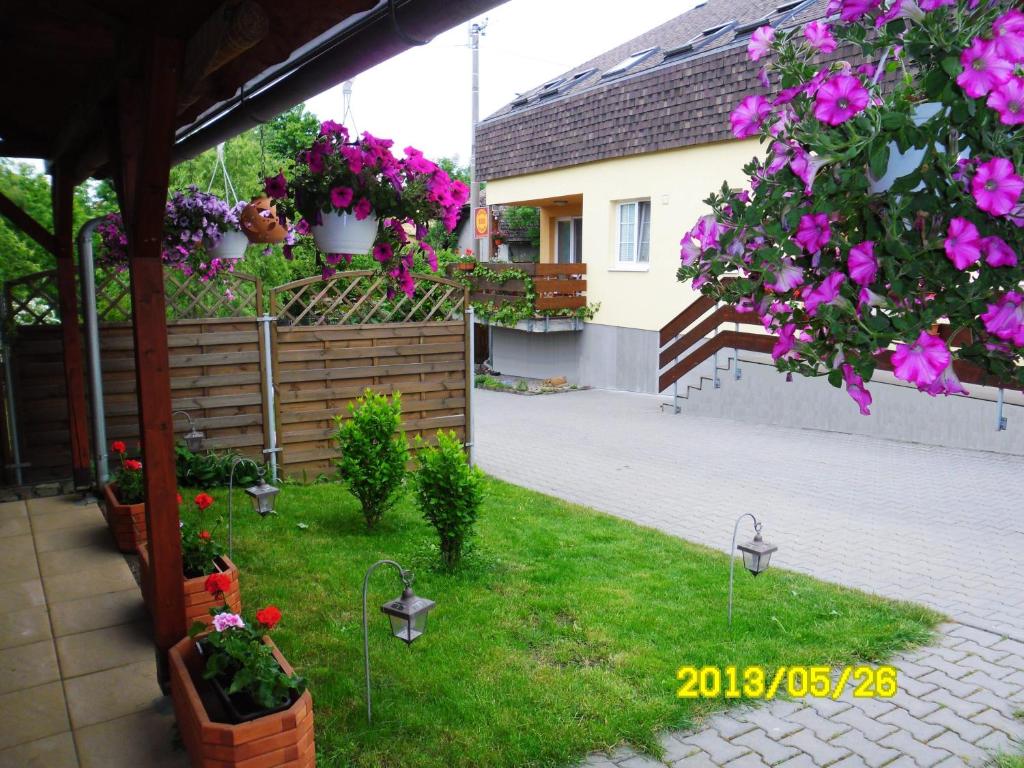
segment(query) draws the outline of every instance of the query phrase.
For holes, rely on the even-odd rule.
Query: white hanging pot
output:
[[[925,148],[910,147],[905,153],[901,153],[896,143],[892,141],[889,146],[889,158],[885,174],[881,178],[875,179],[869,174],[869,191],[874,194],[888,191],[898,179],[908,175],[916,170],[922,163],[925,153]],[[920,126],[936,115],[944,106],[938,102],[926,102],[915,106],[913,120],[915,126]],[[944,151],[944,146],[936,144],[937,151]],[[923,181],[914,191],[920,190],[924,186]]]
[[[236,261],[244,257],[246,248],[249,244],[249,240],[246,234],[237,230],[231,230],[223,232],[220,239],[216,245],[208,248],[208,253],[210,257],[219,259]]]
[[[373,214],[362,220],[357,220],[354,214],[332,212],[322,214],[322,224],[311,225],[311,232],[318,249],[325,253],[357,254],[368,254],[376,238],[379,219]]]

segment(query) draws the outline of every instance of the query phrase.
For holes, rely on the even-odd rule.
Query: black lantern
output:
[[[279,493],[279,489],[267,483],[262,475],[262,468],[260,468],[260,476],[257,484],[246,489],[245,492],[252,500],[254,508],[262,517],[274,513],[274,500]]]
[[[435,607],[434,601],[416,596],[410,587],[406,586],[400,597],[387,603],[381,608],[382,612],[388,615],[391,623],[393,635],[407,644],[410,644],[425,632],[429,611]]]
[[[750,573],[756,576],[768,569],[771,557],[778,547],[764,541],[759,531],[757,531],[753,540],[736,546],[743,555],[744,566]]]

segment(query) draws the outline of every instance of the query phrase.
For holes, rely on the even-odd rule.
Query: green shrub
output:
[[[359,500],[368,528],[372,528],[393,504],[406,476],[405,466],[409,456],[407,440],[401,428],[401,400],[399,392],[395,392],[391,399],[367,389],[363,397],[349,405],[349,418],[336,416],[337,431],[335,437],[342,457],[337,462],[340,475],[353,495]]]
[[[472,533],[483,498],[482,480],[484,474],[478,469],[469,465],[462,445],[455,433],[438,431],[438,447],[421,446],[417,457],[420,467],[414,478],[416,497],[424,517],[436,530],[439,536],[441,556],[445,567],[452,568],[458,564],[465,541]]]
[[[176,445],[176,471],[178,484],[182,486],[205,489],[229,485],[232,461],[240,454],[232,451],[220,453],[213,451],[194,453],[181,443]],[[256,484],[258,478],[257,468],[251,463],[243,462],[236,467],[234,473],[234,484],[241,486]]]

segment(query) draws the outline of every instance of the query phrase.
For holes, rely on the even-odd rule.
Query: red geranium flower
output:
[[[208,494],[204,492],[195,495],[194,502],[201,511],[204,511],[214,503],[214,499]]]
[[[114,441],[111,445],[112,451],[119,454],[124,454],[126,451],[126,444],[122,441]]]
[[[141,471],[143,466],[141,461],[129,459],[124,461],[124,465],[125,469],[132,471]]]
[[[256,617],[258,622],[269,630],[274,628],[280,620],[282,615],[279,609],[275,606],[271,604],[256,612]]]
[[[180,493],[177,493],[176,496],[177,503],[180,507],[183,503],[183,499]]]
[[[215,573],[208,576],[204,585],[207,592],[214,596],[225,593],[231,586],[231,579],[227,574],[221,573]]]
[[[211,535],[209,531],[203,530],[198,535],[201,540],[207,541],[211,539]]]

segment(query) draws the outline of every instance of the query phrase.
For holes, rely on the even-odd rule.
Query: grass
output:
[[[247,613],[273,601],[285,614],[273,636],[287,657],[308,680],[314,697],[319,764],[324,767],[564,766],[592,751],[628,741],[657,755],[657,732],[687,725],[725,703],[676,699],[676,670],[682,665],[756,665],[835,664],[882,660],[895,651],[927,641],[939,616],[922,607],[880,599],[776,569],[754,579],[738,567],[733,636],[725,627],[728,557],[649,529],[489,478],[475,548],[458,574],[439,571],[433,534],[408,497],[369,534],[354,499],[337,484],[284,487],[275,517],[258,519],[240,492],[236,498],[235,550]],[[425,636],[409,647],[391,638],[378,606],[400,593],[396,573],[378,569],[371,586],[371,656],[373,668],[374,724],[366,724],[363,676],[360,590],[365,569],[378,558],[393,558],[416,572],[416,592],[437,601]]]

